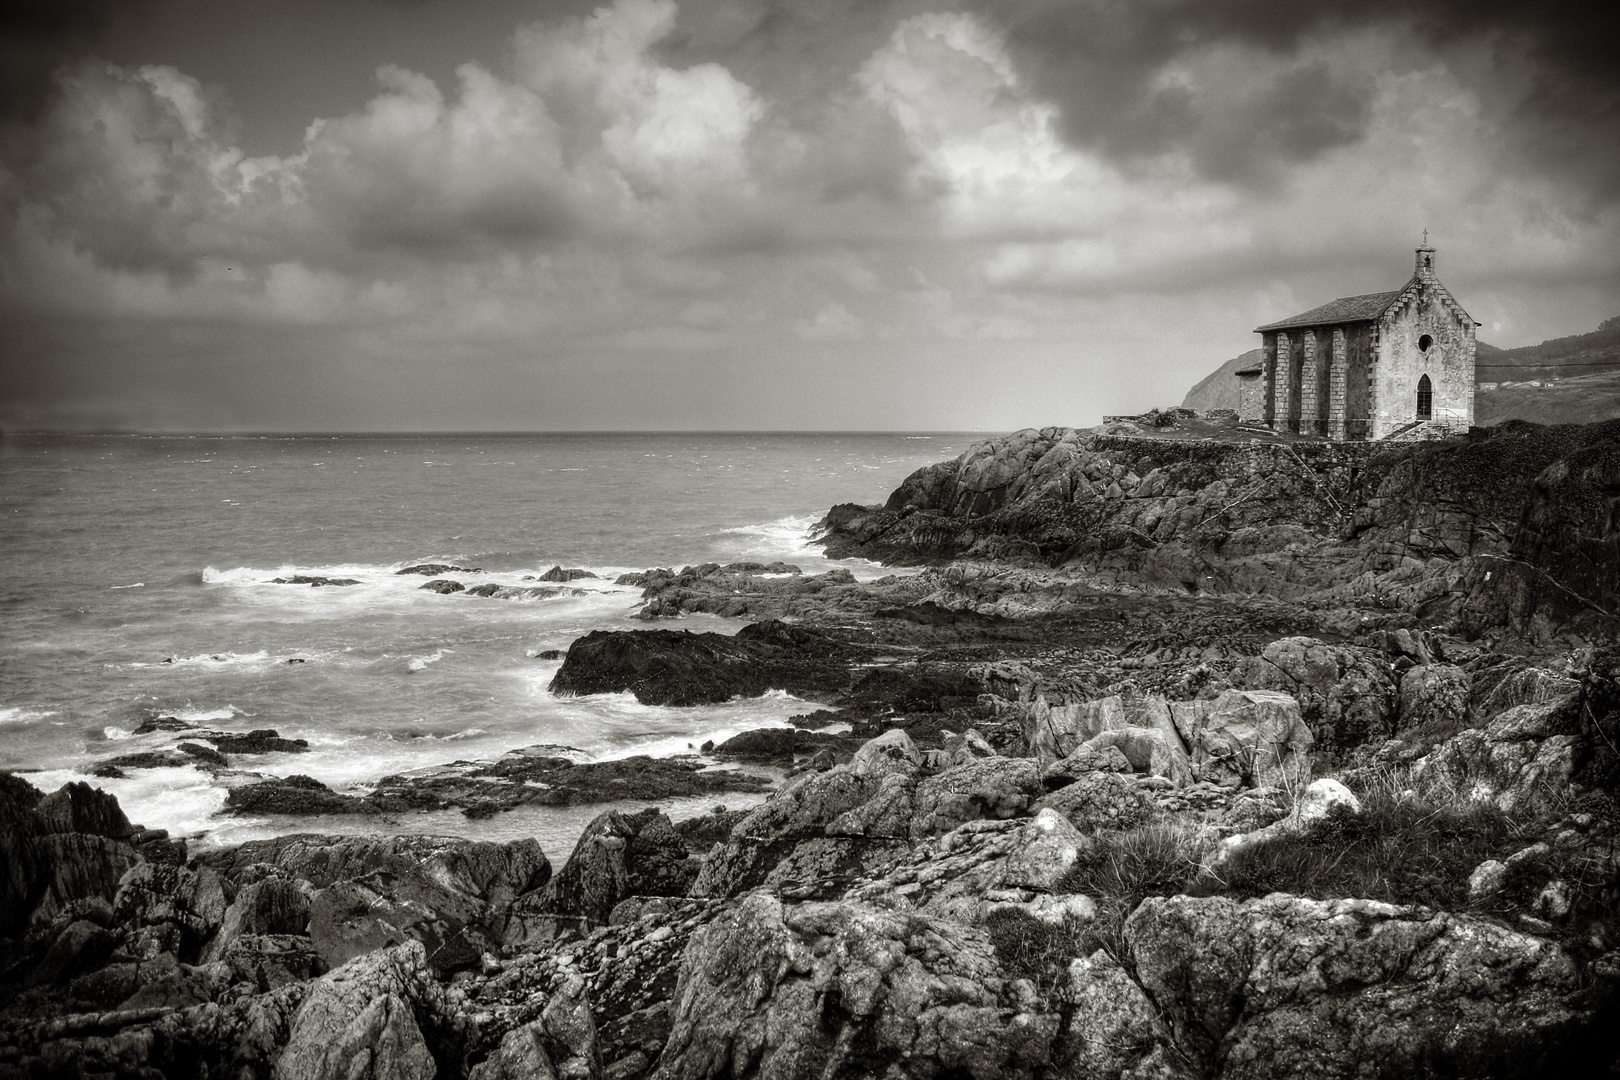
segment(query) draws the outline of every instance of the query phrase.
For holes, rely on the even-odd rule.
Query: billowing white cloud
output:
[[[142,355],[195,349],[198,379],[228,378],[185,330],[202,324],[261,343],[266,365],[297,355],[309,380],[327,369],[394,389],[419,384],[455,357],[470,414],[501,380],[621,363],[694,381],[781,388],[783,416],[804,408],[804,426],[839,426],[849,396],[791,382],[835,361],[887,387],[876,400],[923,408],[898,382],[922,371],[936,388],[921,427],[1073,420],[1173,399],[1209,365],[1246,348],[1255,323],[1348,292],[1395,286],[1421,228],[1441,245],[1442,272],[1478,316],[1520,335],[1584,329],[1552,321],[1574,311],[1596,323],[1620,278],[1620,220],[1518,162],[1513,142],[1457,65],[1485,62],[1462,48],[1431,54],[1378,27],[1303,39],[1287,52],[1221,39],[1181,47],[1156,69],[1154,92],[1203,102],[1198,139],[1124,157],[1076,142],[994,25],[967,12],[908,14],[835,76],[818,72],[816,98],[779,97],[792,79],[751,87],[719,58],[672,62],[680,13],[673,0],[619,0],[584,18],[517,28],[509,67],[464,63],[448,86],[396,65],[380,69],[376,94],[350,111],[312,121],[297,154],[252,158],[236,148],[228,103],[174,68],[85,62],[68,70],[28,152],[0,157],[0,317],[55,328],[103,324],[141,345],[74,362],[111,370]],[[1085,400],[1078,414],[1040,415],[1061,393],[1028,395],[1015,378],[975,384],[982,369],[1014,370]],[[1266,151],[1252,169],[1218,161],[1222,130],[1233,145]],[[1291,111],[1278,96],[1292,86],[1333,106]],[[692,426],[757,426],[755,417],[726,414],[693,419]],[[615,382],[630,395],[654,384],[628,377]],[[410,415],[404,396],[379,417]]]

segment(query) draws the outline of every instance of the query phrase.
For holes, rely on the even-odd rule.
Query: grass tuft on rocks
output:
[[[1029,979],[1044,999],[1065,993],[1068,982],[1068,966],[1075,957],[1087,955],[1095,949],[1087,947],[1087,925],[1082,921],[1067,917],[1055,923],[1041,920],[1016,907],[994,908],[985,919],[985,929],[999,961],[1012,977]]]
[[[1418,904],[1445,910],[1464,910],[1468,905],[1468,877],[1482,862],[1509,854],[1525,842],[1524,825],[1490,803],[1396,789],[1394,784],[1377,784],[1361,794],[1361,814],[1336,806],[1326,818],[1300,833],[1274,837],[1235,852],[1219,870],[1204,875],[1191,890],[1199,895],[1223,894],[1244,899],[1280,891],[1318,899],[1356,897],[1406,905]]]
[[[1158,821],[1119,831],[1098,833],[1091,849],[1082,855],[1059,882],[1055,891],[1088,895],[1097,903],[1097,917],[1086,930],[1085,955],[1100,948],[1123,964],[1129,961],[1122,934],[1124,921],[1141,901],[1151,896],[1171,896],[1186,892],[1196,879],[1203,858],[1211,843],[1198,829],[1168,821]]]

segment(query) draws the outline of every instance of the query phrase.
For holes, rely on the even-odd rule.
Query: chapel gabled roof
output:
[[[1293,328],[1377,320],[1405,290],[1390,291],[1339,298],[1318,307],[1288,318],[1256,328],[1255,332],[1261,332]]]

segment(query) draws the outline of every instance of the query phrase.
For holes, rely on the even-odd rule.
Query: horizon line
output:
[[[0,437],[36,435],[111,437],[194,438],[342,438],[385,437],[411,438],[434,437],[459,438],[488,438],[528,436],[653,435],[894,435],[913,436],[1003,434],[1022,429],[840,429],[824,428],[786,429],[521,429],[495,430],[305,430],[301,431],[259,430],[222,431],[218,430],[108,429],[26,429],[12,430],[0,428]]]

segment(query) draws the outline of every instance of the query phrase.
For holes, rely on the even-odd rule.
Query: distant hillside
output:
[[[1559,374],[1576,375],[1590,374],[1592,369],[1620,368],[1620,315],[1604,321],[1596,332],[1547,340],[1538,345],[1502,350],[1481,345],[1476,356],[1476,380],[1481,383],[1514,379],[1520,373],[1533,378]]]
[[[1547,340],[1537,345],[1505,350],[1479,341],[1476,354],[1476,424],[1487,427],[1514,418],[1543,423],[1588,423],[1620,416],[1620,316],[1605,320],[1595,332]],[[1212,409],[1237,409],[1236,370],[1260,361],[1260,350],[1251,350],[1224,363],[1190,390],[1181,406],[1205,412]]]
[[[1181,407],[1206,412],[1215,409],[1237,409],[1239,404],[1237,381],[1233,376],[1236,371],[1259,362],[1262,354],[1258,348],[1227,361],[1193,387],[1184,398]]]

